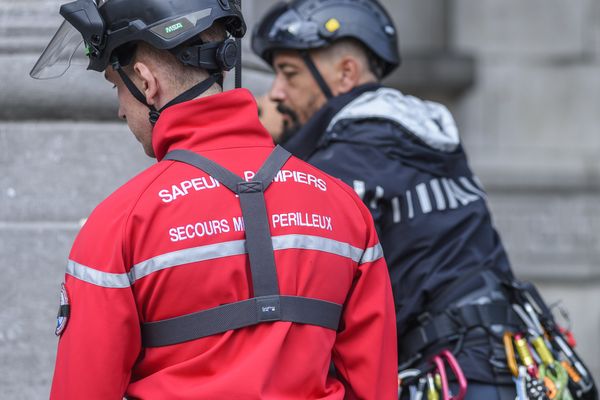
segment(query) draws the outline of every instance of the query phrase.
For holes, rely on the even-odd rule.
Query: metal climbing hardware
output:
[[[418,369],[406,369],[399,372],[398,377],[399,386],[398,395],[399,398],[407,398],[401,397],[404,391],[408,389],[409,397],[410,400],[463,400],[466,395],[467,389],[467,381],[461,368],[453,354],[448,350],[443,350],[431,358],[427,369],[422,370]],[[459,391],[455,396],[451,392],[448,379],[448,370],[448,366],[458,384]]]
[[[516,400],[529,400],[527,395],[526,388],[526,382],[527,372],[525,366],[520,366],[517,375],[513,378],[517,395]]]
[[[440,400],[439,394],[436,386],[435,383],[433,375],[429,372],[427,375],[427,400]]]
[[[533,284],[515,281],[506,284],[512,291],[512,308],[522,321],[523,327],[518,331],[504,333],[503,339],[508,367],[512,374],[517,392],[517,400],[598,400],[598,393],[593,379],[590,373],[563,335],[563,331],[556,323],[550,309],[546,306]]]
[[[451,283],[431,301],[427,313],[423,313],[399,339],[400,370],[415,369],[421,370],[423,377],[436,372],[436,367],[431,364],[440,348],[452,348],[452,355],[459,355],[463,350],[468,332],[485,330],[490,337],[501,338],[503,346],[495,346],[489,362],[497,372],[496,378],[506,380],[505,371],[509,370],[515,385],[518,400],[599,400],[596,386],[589,370],[573,349],[574,340],[567,340],[565,331],[558,326],[551,311],[532,284],[512,279],[508,280],[491,270],[484,270],[479,273]],[[494,293],[485,301],[474,301],[469,293]],[[407,378],[401,385],[414,388],[418,378]],[[443,374],[440,374],[440,386],[437,390],[444,400]],[[494,332],[490,331],[489,326],[494,326]],[[433,389],[428,389],[433,397]]]
[[[523,335],[517,333],[514,337],[515,343],[519,357],[524,366],[526,367],[527,371],[531,377],[538,377],[538,370],[529,347]]]
[[[513,343],[513,335],[509,332],[505,332],[503,336],[503,342],[505,349],[507,363],[509,370],[513,376],[513,377],[518,378],[519,374],[519,370],[516,359]]]

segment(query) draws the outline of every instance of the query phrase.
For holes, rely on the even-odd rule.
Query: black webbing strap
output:
[[[252,275],[254,296],[278,295],[279,291],[268,218],[264,197],[264,192],[270,184],[277,173],[291,155],[291,154],[278,145],[258,172],[253,180],[248,182],[219,165],[206,158],[195,153],[182,150],[176,150],[166,155],[165,159],[180,161],[194,166],[209,174],[235,193],[239,195],[246,234],[246,246],[249,256]]]
[[[476,327],[484,327],[488,328],[492,325],[500,325],[508,327],[518,327],[522,325],[520,318],[513,310],[509,303],[501,302],[499,303],[475,304],[462,306],[434,316],[426,320],[419,326],[407,332],[398,343],[400,354],[415,354],[420,352],[431,345],[447,340],[452,340],[458,338],[462,334]]]
[[[170,319],[142,324],[142,338],[144,346],[151,347],[166,346],[249,326],[268,321],[285,321],[315,325],[337,330],[342,309],[341,305],[321,300],[295,296],[280,296],[269,224],[264,197],[264,192],[290,156],[289,152],[277,146],[251,181],[247,182],[223,167],[200,155],[186,150],[175,150],[168,153],[164,159],[183,162],[201,169],[239,196],[245,228],[246,248],[249,255],[254,297],[249,299]]]
[[[211,87],[216,82],[222,81],[222,74],[212,74],[206,79],[200,82],[184,92],[158,110],[153,105],[149,105],[145,96],[137,87],[123,70],[118,59],[116,58],[112,60],[112,67],[116,70],[131,94],[141,103],[149,108],[149,118],[152,125],[156,124],[161,112],[167,108],[180,103],[191,100],[199,96]]]
[[[211,74],[209,77],[193,86],[170,101],[161,108],[158,112],[160,113],[169,107],[178,104],[188,101],[192,100],[199,96],[209,89],[212,85],[220,79],[221,74]]]
[[[308,51],[301,51],[300,54],[320,88],[327,99],[334,97],[329,86],[328,86],[323,77],[316,66],[313,60]]]
[[[310,298],[290,296],[265,296],[228,304],[202,311],[170,319],[143,324],[142,337],[144,347],[157,347],[175,344],[225,332],[229,330],[247,327],[263,322],[276,321],[284,321],[315,325],[330,329],[337,330],[341,307],[337,304]],[[271,312],[263,312],[264,309]]]
[[[112,59],[112,66],[114,70],[116,70],[119,75],[130,92],[139,102],[147,106],[147,107],[151,107],[147,102],[146,97],[142,93],[123,70],[118,59]]]
[[[237,37],[236,41],[237,49],[237,57],[235,69],[235,88],[241,88],[242,86],[242,46],[241,39]]]

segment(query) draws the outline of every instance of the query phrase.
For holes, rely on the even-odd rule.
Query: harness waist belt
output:
[[[263,296],[228,304],[182,316],[155,322],[146,323],[142,325],[142,339],[144,347],[154,347],[165,346],[225,332],[231,330],[251,326],[262,322],[279,321],[284,321],[315,325],[330,329],[337,330],[341,312],[342,306],[334,303],[316,299],[293,296]]]
[[[399,354],[407,356],[420,352],[431,345],[443,340],[451,340],[471,329],[478,327],[488,327],[492,325],[500,325],[512,327],[518,327],[523,324],[508,302],[494,303],[466,305],[448,310],[423,321],[421,325],[407,332],[399,343]]]

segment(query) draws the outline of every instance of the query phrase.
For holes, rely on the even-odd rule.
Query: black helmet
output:
[[[233,36],[239,38],[245,34],[246,28],[238,2],[230,0],[98,0],[98,4],[93,0],[79,0],[60,6],[60,13],[65,20],[36,64],[31,73],[34,77],[51,77],[48,69],[55,68],[55,74],[62,75],[69,65],[72,57],[83,41],[89,61],[88,69],[103,71],[109,64],[114,51],[120,47],[138,41],[143,41],[158,49],[167,49],[171,50],[196,37],[202,32],[212,26],[215,21],[221,21],[228,32]],[[226,59],[225,66],[230,68],[232,49],[219,49]],[[204,66],[196,60],[197,66]]]
[[[239,57],[239,44],[230,38],[220,42],[200,43],[198,35],[212,26],[217,21],[222,22],[226,32],[239,39],[245,34],[246,28],[241,12],[241,0],[97,0],[77,0],[61,6],[60,13],[65,20],[29,74],[35,78],[50,78],[62,75],[68,68],[77,49],[81,44],[85,43],[85,53],[89,58],[88,69],[103,71],[110,64],[118,73],[133,96],[150,109],[149,118],[152,124],[156,123],[162,111],[168,107],[194,98],[203,93],[216,82],[222,83],[223,78],[222,71],[231,69],[238,63],[236,70],[236,87],[241,80]],[[209,71],[209,77],[173,99],[159,110],[148,104],[146,98],[121,68],[130,62],[134,52],[134,44],[141,41],[148,43],[154,48],[171,51],[182,64],[198,67]]]
[[[294,0],[290,2],[281,2],[272,7],[265,15],[253,32],[252,41],[252,50],[268,63],[272,64],[272,51],[288,49],[307,50],[324,47],[341,38],[352,38],[357,40],[378,57],[383,63],[383,78],[396,68],[400,63],[396,30],[392,20],[384,8],[375,0]]]

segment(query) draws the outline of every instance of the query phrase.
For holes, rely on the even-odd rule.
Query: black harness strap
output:
[[[319,71],[308,51],[301,51],[300,54],[320,88],[327,99],[330,99],[334,97],[329,86],[328,86],[323,77]]]
[[[249,299],[174,318],[142,324],[142,339],[145,347],[155,347],[175,344],[257,324],[272,321],[284,321],[315,325],[330,329],[337,330],[342,309],[341,305],[321,300],[295,296],[280,296],[269,224],[264,197],[264,192],[290,156],[289,152],[277,146],[258,172],[252,181],[247,182],[223,167],[200,155],[186,150],[175,150],[167,154],[165,159],[183,162],[201,169],[239,196],[245,228],[246,246],[249,255],[254,297]]]
[[[149,105],[144,94],[140,90],[123,70],[118,58],[114,58],[112,61],[112,67],[116,70],[131,94],[141,103],[150,109],[149,118],[152,125],[156,124],[161,112],[167,108],[180,103],[191,100],[199,96],[210,88],[215,82],[220,82],[221,86],[222,84],[223,75],[218,73],[210,75],[208,78],[198,83],[175,98],[158,110],[153,105]]]
[[[453,308],[427,319],[420,325],[405,333],[397,345],[400,354],[414,354],[420,352],[430,346],[445,340],[454,340],[466,332],[477,327],[484,327],[488,328],[492,325],[502,325],[506,327],[521,327],[521,321],[518,316],[513,310],[509,303],[502,302],[498,303],[474,304]]]
[[[257,173],[254,180],[247,182],[221,166],[195,153],[179,150],[169,153],[165,158],[171,160],[175,160],[190,164],[204,171],[222,183],[231,190],[239,195],[246,234],[246,246],[250,259],[254,293],[254,297],[273,295],[278,295],[279,291],[271,238],[263,191],[271,184],[272,180],[291,154],[278,145],[263,166]]]
[[[144,347],[155,347],[171,345],[250,326],[263,322],[278,321],[284,321],[315,325],[334,330],[338,327],[339,316],[341,311],[341,305],[311,298],[288,296],[263,296],[224,305],[195,313],[160,321],[143,324],[142,335]]]

